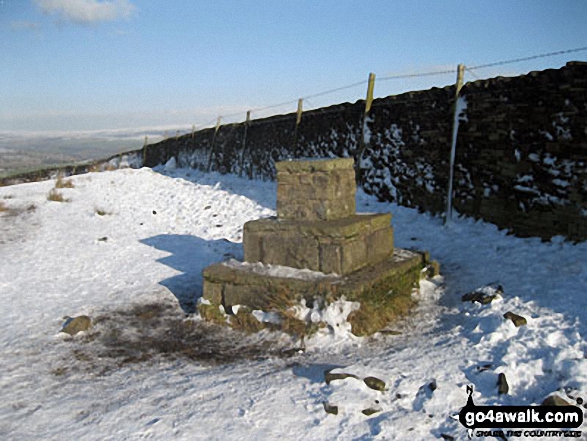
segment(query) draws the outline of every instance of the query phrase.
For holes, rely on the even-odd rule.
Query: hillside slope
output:
[[[569,401],[581,397],[587,402],[587,243],[573,245],[556,239],[549,243],[509,236],[489,224],[458,219],[445,228],[440,220],[397,205],[380,203],[360,192],[357,198],[358,212],[392,212],[397,247],[428,249],[441,265],[443,276],[420,284],[420,305],[414,315],[398,325],[395,333],[360,339],[343,332],[322,332],[305,342],[306,352],[282,357],[281,350],[300,345],[281,336],[263,334],[245,338],[233,332],[207,327],[195,314],[189,314],[201,290],[201,270],[210,263],[234,257],[241,260],[242,224],[248,220],[274,215],[276,187],[274,182],[250,181],[231,176],[161,168],[86,174],[72,178],[74,187],[59,190],[69,203],[46,200],[55,180],[0,188],[0,201],[8,209],[0,214],[0,373],[0,438],[5,439],[260,439],[440,439],[443,434],[462,439],[467,431],[451,417],[467,403],[466,385],[475,385],[475,404],[537,404],[554,391]],[[324,382],[324,370],[337,367],[362,376],[372,375],[385,380],[387,390],[381,394],[352,381]],[[85,335],[68,338],[58,332],[65,316],[87,314],[95,320],[94,329]],[[504,293],[488,305],[461,302],[461,296],[478,288],[494,294],[499,284]],[[502,316],[508,310],[527,318],[527,325],[517,328]],[[510,393],[498,397],[496,383],[498,373],[506,374]],[[339,405],[339,415],[326,414],[323,402]],[[360,409],[376,405],[378,412],[366,417]]]

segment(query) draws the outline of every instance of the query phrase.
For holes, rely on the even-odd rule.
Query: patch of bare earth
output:
[[[59,376],[71,371],[90,371],[95,374],[103,375],[126,366],[142,363],[158,363],[164,360],[183,359],[206,365],[215,365],[290,356],[293,352],[287,351],[288,345],[278,336],[251,336],[225,327],[189,317],[175,304],[166,302],[133,305],[125,309],[114,310],[94,317],[92,330],[83,337],[75,337],[65,343],[71,344],[71,353],[67,355],[65,364],[53,367],[52,373]]]
[[[36,206],[32,204],[24,207],[11,208],[4,204],[0,203],[0,246],[15,242],[20,243],[24,242],[31,236],[38,226],[38,223],[33,220],[33,215],[36,210]]]

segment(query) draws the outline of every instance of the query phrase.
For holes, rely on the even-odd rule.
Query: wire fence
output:
[[[265,118],[270,118],[272,123],[287,119],[291,120],[297,106],[304,111],[320,111],[321,113],[338,112],[338,108],[329,110],[327,106],[336,105],[332,103],[321,103],[313,100],[342,92],[357,91],[353,96],[355,101],[366,98],[358,91],[368,85],[369,80],[363,80],[306,95],[299,98],[252,108],[246,112],[248,118],[257,122]],[[480,71],[537,60],[587,51],[587,46],[544,53],[464,67],[465,72],[474,80],[481,80],[484,75]],[[193,125],[191,129],[181,129],[174,132],[170,131],[163,134],[164,139],[181,136],[201,130],[242,123],[246,121],[244,112],[235,112],[229,114],[221,115],[206,122]],[[448,79],[449,74],[453,76],[457,73],[457,67],[453,68],[441,69],[411,73],[388,73],[376,79],[378,85],[389,83],[396,84],[400,80],[412,80],[422,78],[447,78],[445,86],[455,84]],[[382,96],[393,95],[389,93]],[[149,143],[147,138],[145,144]]]

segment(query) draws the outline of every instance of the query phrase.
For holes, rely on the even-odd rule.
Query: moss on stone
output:
[[[198,304],[198,310],[202,318],[211,322],[219,324],[226,324],[226,317],[224,313],[220,310],[219,305],[212,304],[206,305],[208,304]]]
[[[352,312],[347,319],[351,325],[351,332],[358,336],[370,335],[386,327],[391,323],[404,316],[417,304],[411,295],[413,288],[417,286],[421,269],[417,266],[407,272],[385,280],[375,285],[371,289],[360,294],[355,300],[360,303],[360,308]]]

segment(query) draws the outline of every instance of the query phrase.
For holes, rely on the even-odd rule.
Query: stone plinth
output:
[[[361,308],[348,318],[356,335],[367,335],[384,328],[394,319],[406,313],[413,304],[411,294],[423,274],[422,269],[429,263],[426,259],[426,254],[400,249],[396,249],[392,255],[374,265],[367,266],[347,276],[331,276],[305,270],[294,272],[289,268],[270,265],[243,263],[233,261],[211,265],[204,270],[204,303],[209,308],[217,308],[222,305],[224,311],[232,311],[235,306],[244,305],[252,309],[267,311],[283,311],[303,299],[308,302],[321,301],[331,301],[343,297],[347,300],[360,302]]]
[[[356,184],[352,158],[318,160],[304,161],[286,161],[276,163],[277,175],[277,217],[281,220],[335,220],[354,215],[356,206],[355,202]]]
[[[429,255],[394,248],[390,214],[355,214],[355,198],[356,186],[352,158],[307,161],[289,161],[276,163],[278,184],[277,217],[247,222],[244,226],[243,239],[245,262],[230,261],[209,266],[203,272],[203,300],[198,307],[203,318],[255,330],[260,326],[255,309],[273,313],[272,324],[278,323],[285,332],[309,332],[313,326],[326,326],[292,316],[292,307],[302,300],[324,305],[342,298],[359,303],[347,318],[352,325],[352,332],[358,335],[370,334],[384,328],[393,320],[407,312],[413,304],[411,293],[422,275],[427,274],[430,268],[436,268],[428,259]]]
[[[390,225],[392,214],[354,214],[343,219],[327,221],[308,221],[265,219],[247,222],[244,226],[244,257],[246,262],[259,262],[296,268],[304,268],[328,274],[335,273],[344,276],[365,266],[377,263],[391,255],[393,251],[393,231]]]

